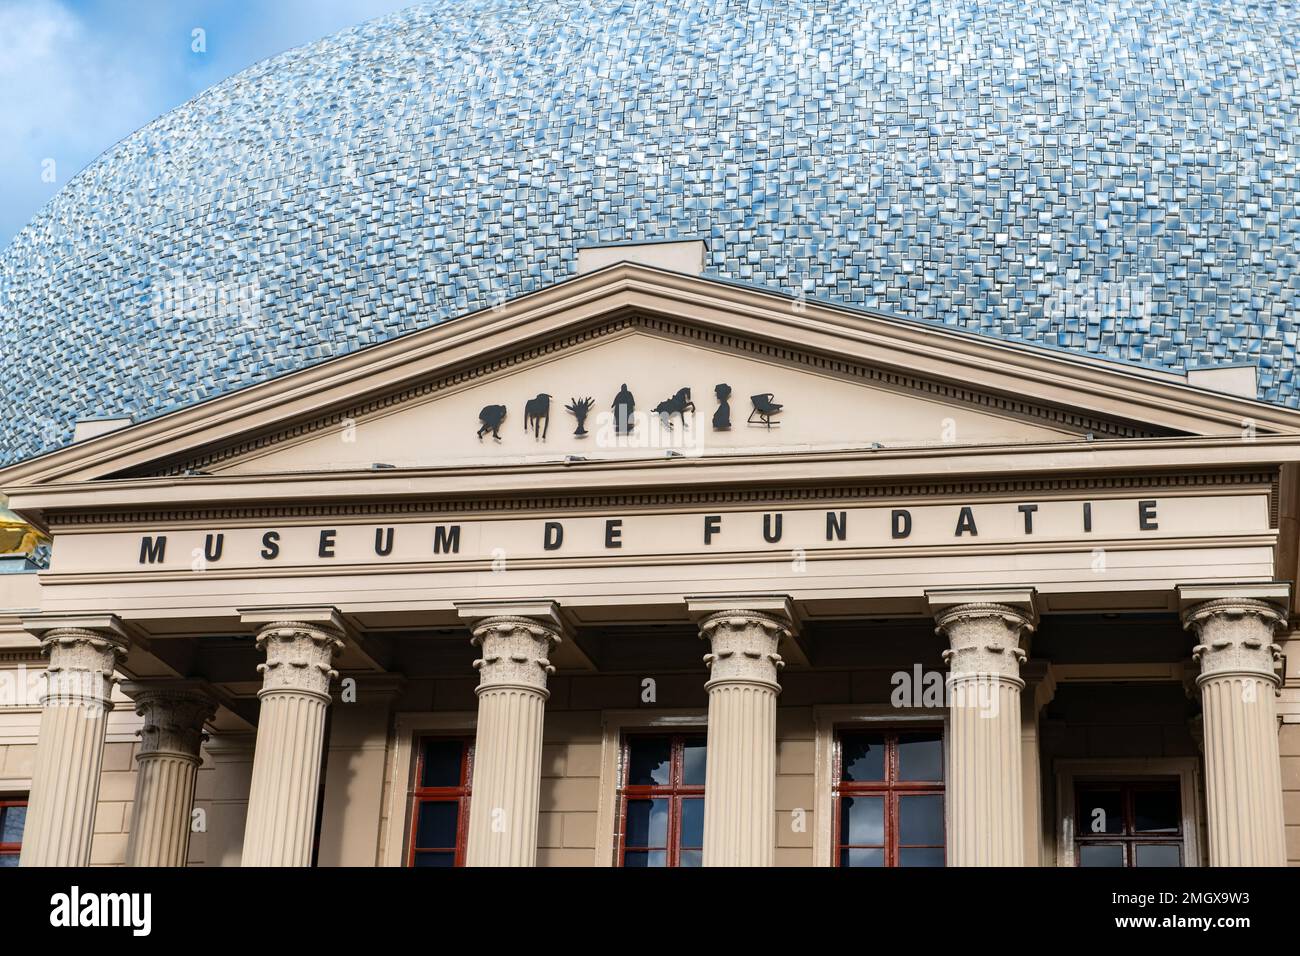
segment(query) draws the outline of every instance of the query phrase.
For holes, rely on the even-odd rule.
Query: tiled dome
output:
[[[707,238],[709,274],[850,305],[1171,369],[1230,361],[1258,361],[1261,398],[1296,405],[1294,320],[1300,313],[1300,17],[1294,4],[1187,0],[975,0],[971,2],[664,0],[602,4],[579,0],[450,0],[412,8],[263,62],[218,85],[119,143],[72,180],[0,256],[0,330],[8,373],[0,461],[12,461],[67,442],[77,416],[157,414],[548,285],[574,274],[578,245],[639,239]]]

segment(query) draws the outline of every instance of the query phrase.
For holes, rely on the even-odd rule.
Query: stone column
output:
[[[687,601],[693,613],[706,612],[699,622],[700,636],[710,642],[710,652],[703,657],[710,674],[705,686],[709,699],[708,711],[703,866],[772,866],[775,851],[776,709],[779,692],[778,673],[785,663],[777,650],[792,634],[789,600],[781,595],[771,600],[738,598],[709,601]]]
[[[265,651],[267,660],[257,668],[263,675],[263,688],[259,691],[260,709],[242,859],[242,866],[310,866],[323,758],[324,731],[331,681],[338,677],[330,662],[342,647],[342,623],[332,609],[313,620],[303,620],[304,615],[263,623],[257,637],[257,647]]]
[[[466,861],[467,866],[535,866],[537,847],[544,712],[549,675],[555,671],[549,660],[552,649],[563,639],[556,606],[547,602],[535,606],[515,605],[508,609],[534,613],[494,614],[489,606],[458,606],[462,616],[472,621],[472,643],[480,649],[481,657],[473,662],[479,673],[477,726]]]
[[[937,632],[947,636],[951,647],[943,653],[948,668],[949,724],[947,741],[949,777],[946,788],[948,828],[947,862],[949,866],[1024,866],[1024,837],[1025,821],[1021,745],[1021,694],[1024,684],[1019,672],[1026,655],[1020,640],[1033,630],[1032,613],[1012,604],[979,601],[946,606],[936,614]]]
[[[37,748],[20,864],[24,866],[85,866],[89,864],[106,729],[116,666],[125,659],[127,640],[118,619],[110,614],[81,620],[74,618],[27,621],[23,626],[41,637],[43,653],[48,657]]]
[[[136,760],[136,783],[126,854],[127,866],[177,867],[186,866],[190,835],[196,774],[199,767],[204,723],[216,714],[216,702],[197,682],[124,683],[123,691],[134,700],[136,713],[145,719]]]
[[[1286,866],[1286,857],[1276,696],[1279,685],[1280,646],[1274,642],[1274,630],[1287,622],[1283,610],[1267,601],[1243,596],[1199,602],[1183,610],[1184,623],[1199,639],[1192,653],[1201,670],[1196,682],[1201,693],[1210,866]]]

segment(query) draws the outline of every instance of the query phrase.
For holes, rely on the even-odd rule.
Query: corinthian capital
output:
[[[263,675],[263,687],[258,696],[279,692],[300,692],[320,695],[328,699],[330,684],[339,674],[331,666],[333,658],[343,649],[342,632],[320,624],[289,621],[266,623],[259,631],[255,645],[266,654],[266,662],[258,665],[258,672]]]
[[[108,614],[102,615],[31,618],[24,622],[24,628],[41,639],[43,654],[48,658],[43,702],[86,703],[109,709],[115,669],[127,658],[128,639],[119,619]]]
[[[1275,631],[1287,624],[1286,614],[1280,607],[1266,600],[1235,596],[1214,599],[1191,605],[1183,611],[1184,627],[1196,634],[1197,642],[1191,654],[1202,670],[1197,683],[1213,677],[1250,674],[1280,686],[1281,648],[1274,640]]]
[[[1020,681],[1020,666],[1028,657],[1021,643],[1034,629],[1034,622],[1028,613],[1012,605],[993,602],[970,602],[947,607],[935,614],[936,633],[947,637],[951,646],[943,652],[943,660],[949,667],[952,678],[957,679],[974,676],[1004,678]]]
[[[199,681],[164,681],[160,682],[127,682],[122,685],[123,692],[134,701],[136,714],[144,718],[144,725],[137,733],[141,740],[140,757],[161,754],[198,760],[202,741],[207,738],[202,726],[216,714],[217,704],[210,691]]]

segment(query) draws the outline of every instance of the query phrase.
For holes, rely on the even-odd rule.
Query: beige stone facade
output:
[[[0,471],[11,508],[54,541],[48,571],[0,576],[0,801],[28,801],[23,864],[126,865],[828,866],[833,865],[1280,865],[1300,863],[1300,653],[1293,653],[1300,494],[1300,413],[1085,359],[801,303],[649,267],[615,263],[516,301]],[[632,429],[618,424],[623,393],[636,398]],[[592,396],[587,427],[565,408]],[[508,409],[494,437],[488,409]]]

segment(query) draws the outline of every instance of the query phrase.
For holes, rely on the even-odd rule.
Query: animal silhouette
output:
[[[495,439],[500,440],[499,429],[507,413],[507,407],[503,405],[488,405],[481,410],[479,416],[481,424],[477,434],[480,441],[486,432],[490,431]]]
[[[549,416],[551,395],[544,393],[540,393],[526,403],[524,424],[526,433],[531,424],[535,438],[545,438],[549,427]]]
[[[679,389],[670,399],[662,402],[652,410],[659,415],[663,424],[672,429],[671,416],[676,413],[685,428],[684,412],[688,410],[693,413],[697,410],[691,399],[691,392],[689,387]]]

